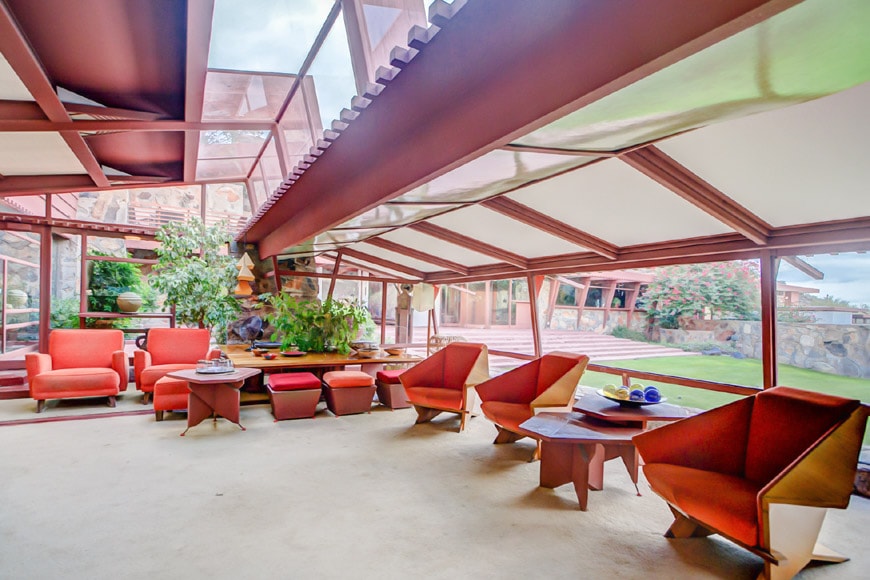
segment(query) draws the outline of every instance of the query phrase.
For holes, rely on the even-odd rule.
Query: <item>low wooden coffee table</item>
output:
[[[581,510],[587,510],[588,489],[599,490],[603,488],[603,465],[605,461],[618,457],[622,459],[636,488],[638,480],[638,453],[630,438],[642,432],[640,428],[614,425],[576,412],[568,413],[553,413],[543,412],[529,419],[519,426],[520,433],[541,441],[540,483],[541,487],[554,488],[572,481]]]
[[[675,421],[697,414],[688,408],[666,403],[661,403],[634,407],[628,406],[623,406],[596,393],[588,393],[575,402],[573,410],[602,420],[621,425],[645,429],[649,421]]]
[[[192,369],[176,371],[166,374],[170,378],[187,381],[190,392],[188,399],[188,414],[187,427],[181,436],[185,435],[190,428],[197,425],[207,418],[214,417],[215,422],[218,416],[223,417],[245,430],[240,423],[240,398],[239,389],[246,379],[259,374],[262,370],[249,368],[236,369],[230,373],[214,374],[201,374]]]

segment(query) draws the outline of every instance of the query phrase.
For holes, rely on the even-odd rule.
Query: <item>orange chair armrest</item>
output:
[[[129,365],[127,353],[123,350],[119,350],[112,353],[112,368],[118,373],[120,380],[119,387],[121,391],[126,390],[129,380]]]
[[[52,360],[50,354],[38,353],[27,353],[25,356],[25,361],[26,371],[29,383],[32,383],[33,378],[37,375],[52,370]]]
[[[208,353],[206,357],[207,360],[210,360],[220,358],[222,351],[219,349],[211,349]]]
[[[151,356],[149,352],[142,350],[136,350],[134,353],[134,378],[137,389],[141,390],[141,374],[143,370],[152,365]]]

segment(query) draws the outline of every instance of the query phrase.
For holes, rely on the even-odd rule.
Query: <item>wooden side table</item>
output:
[[[190,428],[197,425],[211,416],[216,422],[218,415],[239,426],[241,430],[246,430],[240,423],[240,401],[239,388],[243,385],[245,380],[260,373],[260,369],[243,368],[236,369],[230,373],[214,374],[198,374],[195,369],[190,369],[171,372],[166,375],[171,378],[187,381],[190,392],[188,400],[188,418],[187,427],[181,436],[185,435]]]
[[[541,441],[540,483],[541,487],[554,488],[569,482],[573,483],[581,511],[587,511],[588,489],[599,490],[603,488],[603,465],[605,461],[619,457],[623,461],[636,488],[638,480],[638,453],[631,440],[633,436],[643,432],[640,428],[619,426],[587,417],[580,413],[557,413],[543,412],[529,419],[519,426],[520,433]]]

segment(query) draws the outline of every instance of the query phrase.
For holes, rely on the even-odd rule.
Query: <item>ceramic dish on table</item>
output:
[[[280,354],[285,357],[299,357],[303,356],[307,354],[305,351],[301,351],[295,350],[293,351],[282,351]]]
[[[357,356],[361,358],[374,358],[381,352],[378,348],[373,349],[357,350]]]
[[[601,389],[597,389],[597,394],[609,400],[626,407],[639,407],[649,405],[653,405],[665,402],[668,398],[662,397],[656,401],[621,399],[615,396],[610,395]]]
[[[393,347],[395,348],[385,348],[384,350],[391,356],[399,356],[404,354],[405,352],[405,348],[397,348]]]

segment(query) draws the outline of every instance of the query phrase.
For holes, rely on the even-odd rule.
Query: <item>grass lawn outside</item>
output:
[[[761,387],[762,367],[760,359],[737,359],[727,356],[700,356],[668,357],[612,361],[595,361],[599,364],[620,368],[651,372],[741,385]],[[870,401],[870,380],[836,375],[780,364],[778,376],[779,384],[861,400],[865,402]],[[739,395],[669,384],[644,381],[644,385],[655,384],[670,403],[702,409],[710,409],[738,399]],[[621,378],[617,375],[588,371],[582,376],[581,385],[600,388],[609,383],[619,384]],[[864,444],[870,444],[870,434],[865,433]]]

